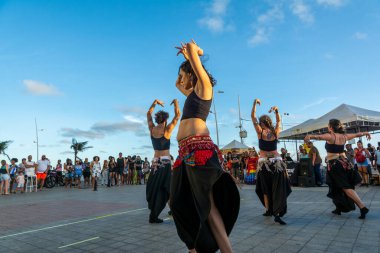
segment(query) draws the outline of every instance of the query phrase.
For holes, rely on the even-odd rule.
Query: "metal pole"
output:
[[[35,117],[35,122],[36,134],[36,138],[37,152],[37,158],[36,158],[38,161],[39,157],[39,146],[38,133],[37,122]]]
[[[217,143],[218,148],[219,146],[219,132],[218,128],[217,113],[215,103],[215,97],[214,95],[213,104],[214,114],[216,127],[216,131]]]
[[[243,143],[243,139],[241,135],[242,127],[241,115],[240,106],[240,96],[238,96],[238,102],[239,118],[239,127],[240,131],[239,134],[241,141],[241,143]]]

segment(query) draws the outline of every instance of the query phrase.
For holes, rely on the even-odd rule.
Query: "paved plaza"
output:
[[[173,220],[167,213],[167,207],[161,215],[165,220],[163,224],[148,224],[149,211],[145,199],[145,185],[140,186],[127,186],[108,188],[100,188],[98,192],[94,192],[89,189],[69,189],[59,188],[47,189],[38,193],[19,194],[0,198],[0,252],[71,252],[169,252],[178,253],[187,251],[177,235]],[[326,252],[361,252],[365,253],[380,252],[380,187],[358,188],[358,192],[370,210],[366,220],[358,220],[359,210],[340,216],[332,215],[333,206],[330,200],[326,197],[327,187],[313,188],[294,188],[288,200],[288,213],[285,217],[288,226],[274,225],[273,218],[262,217],[263,209],[254,191],[254,186],[244,186],[241,190],[241,207],[238,221],[230,237],[235,252],[303,252],[307,253]]]

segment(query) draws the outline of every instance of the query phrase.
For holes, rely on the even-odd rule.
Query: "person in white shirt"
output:
[[[40,183],[40,190],[42,190],[48,171],[51,167],[50,162],[46,157],[45,155],[42,155],[41,160],[39,160],[38,159],[36,172],[37,176],[37,181],[39,185]]]
[[[101,176],[101,165],[99,161],[100,160],[99,156],[95,156],[94,155],[93,160],[90,165],[90,168],[92,176],[92,183],[93,191],[96,191],[97,189],[97,184],[96,180]]]
[[[26,162],[25,163],[25,175],[27,179],[28,180],[32,180],[32,181],[36,180],[35,178],[36,172],[36,168],[37,164],[33,161],[32,160],[32,155],[29,155]],[[24,186],[24,190],[25,192],[26,188],[27,183],[25,183]],[[34,184],[34,182],[31,183]]]

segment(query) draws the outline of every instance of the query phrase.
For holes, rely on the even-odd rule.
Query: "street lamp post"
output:
[[[38,133],[39,131],[43,131],[45,129],[38,129],[37,125],[37,121],[35,117],[35,122],[36,138],[36,143],[35,141],[37,148],[37,161],[39,158],[39,142]]]
[[[281,131],[285,130],[284,129],[283,124],[283,120],[281,120]],[[282,114],[285,116],[289,116],[290,114],[286,112]],[[284,140],[284,147],[286,150],[286,143]],[[285,118],[284,116],[283,118]]]
[[[210,112],[214,114],[216,127],[216,131],[217,143],[218,148],[219,146],[219,132],[218,128],[217,113],[215,103],[215,93],[213,96],[213,112]],[[223,91],[218,90],[216,93],[218,94],[222,94],[225,92]]]

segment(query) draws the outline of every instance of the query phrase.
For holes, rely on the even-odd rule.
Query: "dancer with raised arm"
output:
[[[355,210],[355,203],[360,209],[360,214],[359,219],[365,219],[366,215],[369,211],[364,204],[358,195],[355,190],[355,185],[359,184],[362,180],[360,176],[353,166],[354,166],[347,158],[344,151],[345,143],[349,140],[364,136],[369,140],[371,139],[371,135],[367,132],[363,132],[352,134],[346,134],[342,123],[337,119],[330,119],[328,126],[329,133],[318,135],[308,135],[304,138],[307,143],[310,139],[319,140],[325,140],[326,142],[325,147],[327,152],[327,156],[326,158],[328,167],[326,177],[327,184],[329,185],[329,192],[327,196],[332,199],[336,207],[331,213],[341,216],[341,212],[347,212]]]
[[[204,51],[193,41],[186,44],[182,43],[177,54],[182,54],[186,60],[180,65],[176,86],[187,98],[185,103],[177,137],[179,144],[179,155],[174,165],[171,184],[171,194],[170,198],[171,208],[178,235],[191,252],[216,252],[219,248],[222,253],[233,251],[228,237],[237,219],[240,205],[240,196],[236,185],[232,177],[222,169],[221,164],[223,159],[218,148],[211,140],[206,123],[213,97],[213,87],[216,82],[203,66],[200,57]]]
[[[146,198],[148,202],[148,206],[151,212],[150,211],[149,223],[161,223],[164,221],[158,218],[159,214],[161,213],[169,199],[170,191],[171,168],[170,151],[170,138],[173,130],[178,122],[180,115],[180,111],[177,99],[174,99],[171,104],[174,104],[174,111],[175,115],[173,119],[169,124],[167,123],[169,116],[167,112],[160,110],[155,115],[155,121],[157,125],[154,124],[152,118],[152,114],[157,104],[163,107],[165,105],[159,100],[155,100],[147,113],[147,119],[152,143],[154,150],[154,160],[158,165],[156,168],[151,170],[146,187]]]
[[[277,151],[278,138],[281,131],[281,117],[277,106],[271,107],[269,113],[274,112],[276,119],[276,126],[273,126],[271,118],[267,115],[262,115],[258,120],[256,116],[256,107],[261,104],[260,99],[255,99],[253,106],[251,115],[253,123],[259,139],[260,157],[258,161],[257,175],[256,188],[256,192],[262,203],[266,209],[264,216],[275,216],[274,221],[282,225],[287,225],[281,218],[287,212],[287,198],[291,192],[290,184],[286,169],[286,165]]]

